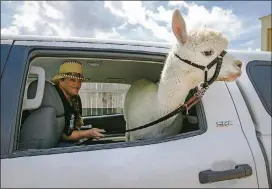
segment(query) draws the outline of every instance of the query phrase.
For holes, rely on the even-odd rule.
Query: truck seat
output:
[[[24,121],[22,125],[20,134],[19,139],[18,150],[33,149],[39,149],[52,148],[56,147],[61,137],[63,129],[65,124],[64,109],[61,99],[58,93],[54,87],[49,81],[45,81],[45,85],[43,97],[42,102],[40,107],[34,110],[27,110],[29,115],[27,117]],[[29,99],[33,99],[36,94],[37,84],[37,80],[32,82],[29,86],[27,91],[27,95]]]

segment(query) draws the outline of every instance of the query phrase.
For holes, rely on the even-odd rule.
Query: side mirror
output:
[[[31,66],[29,73],[30,74],[34,74],[38,76],[38,81],[37,86],[36,95],[34,99],[27,99],[27,92],[24,94],[26,94],[24,98],[23,105],[23,110],[30,110],[38,108],[41,104],[43,98],[45,83],[45,72],[43,68],[34,66]],[[25,90],[27,91],[28,89],[26,88]]]

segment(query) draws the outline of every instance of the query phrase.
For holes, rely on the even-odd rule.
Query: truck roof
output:
[[[27,35],[1,35],[1,40],[10,40],[29,41],[43,41],[62,42],[68,42],[87,43],[94,43],[113,44],[124,44],[129,45],[146,46],[150,46],[162,48],[169,48],[171,47],[171,43],[163,42],[145,41],[135,40],[131,40],[111,39],[103,39],[93,38],[73,37],[67,37],[51,36],[47,36]]]
[[[3,36],[1,33],[1,40],[6,40],[27,41],[33,41],[54,42],[63,42],[84,43],[92,43],[120,45],[129,45],[133,46],[150,47],[169,49],[172,47],[172,43],[168,42],[143,41],[139,40],[132,40],[110,39],[93,38],[75,37],[71,37],[49,36],[27,35],[8,35],[4,34]],[[236,55],[242,55],[243,57],[248,56],[261,57],[265,56],[266,58],[264,59],[267,59],[267,56],[271,57],[271,52],[262,51],[248,50],[242,50],[228,49],[228,52],[232,52]]]

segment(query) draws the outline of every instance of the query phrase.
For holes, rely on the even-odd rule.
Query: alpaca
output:
[[[133,83],[127,92],[124,103],[124,117],[127,129],[131,129],[154,121],[176,109],[179,105],[183,104],[187,95],[190,90],[198,85],[204,80],[204,71],[187,64],[178,58],[173,54],[176,53],[180,57],[200,65],[206,66],[216,58],[221,52],[227,48],[228,44],[227,38],[220,33],[206,28],[187,33],[186,24],[179,10],[175,9],[172,16],[172,31],[176,38],[176,43],[172,48],[168,55],[161,74],[159,83],[157,84],[145,79],[141,79]],[[139,130],[126,133],[127,141],[132,141],[140,139],[146,139],[158,137],[163,137],[178,134],[182,126],[182,116],[179,114],[153,126]],[[227,53],[223,58],[221,69],[217,78],[216,81],[225,81],[230,82],[241,76],[241,61],[237,60]],[[215,64],[208,72],[208,80],[213,76],[215,69]]]

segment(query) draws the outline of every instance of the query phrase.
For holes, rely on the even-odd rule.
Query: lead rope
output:
[[[222,51],[213,61],[206,66],[199,65],[187,60],[185,60],[181,58],[176,54],[174,54],[176,57],[190,65],[205,71],[204,82],[199,86],[195,88],[196,90],[195,94],[185,103],[172,112],[162,117],[157,120],[147,124],[131,129],[125,130],[125,132],[129,132],[138,130],[152,126],[163,121],[172,117],[185,109],[186,111],[186,115],[188,115],[189,111],[190,108],[194,105],[200,101],[200,100],[204,95],[206,91],[209,87],[215,80],[218,76],[221,68],[223,55],[224,56],[226,53],[226,51]],[[215,64],[217,64],[216,67],[213,77],[208,81],[207,76],[208,78],[208,70]]]
[[[200,100],[204,95],[207,89],[207,87],[205,88],[200,86],[200,90],[199,87],[197,87],[195,89],[196,91],[190,99],[185,103],[181,105],[176,109],[170,113],[154,121],[144,125],[137,127],[136,127],[132,129],[125,130],[125,132],[129,132],[138,130],[152,126],[163,121],[172,117],[182,111],[186,110],[186,115],[188,115],[191,108],[193,106],[199,102]]]
[[[146,128],[154,125],[172,117],[182,111],[186,110],[186,115],[190,114],[189,113],[190,108],[197,104],[204,95],[207,89],[208,88],[200,87],[196,87],[194,90],[196,91],[190,99],[185,103],[181,105],[176,109],[170,113],[162,117],[161,118],[147,124],[131,129],[125,130],[125,133],[128,132],[134,131]],[[76,145],[81,145],[86,141],[90,139],[88,139],[84,139],[77,142]],[[106,135],[118,134],[113,132],[112,132],[107,134]]]

